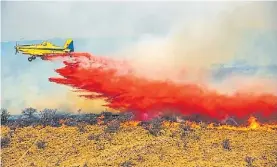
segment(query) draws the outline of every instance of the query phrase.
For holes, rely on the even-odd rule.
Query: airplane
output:
[[[59,46],[55,46],[55,45],[47,41],[44,41],[40,44],[22,45],[18,45],[17,42],[15,47],[14,47],[16,51],[15,54],[19,53],[19,51],[23,53],[21,54],[31,55],[28,57],[28,61],[31,62],[31,61],[36,59],[36,57],[40,57],[43,61],[46,54],[65,53],[69,53],[70,58],[71,56],[70,52],[74,52],[74,48],[73,41],[72,39],[67,39],[63,47]]]

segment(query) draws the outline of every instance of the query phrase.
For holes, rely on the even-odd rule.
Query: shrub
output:
[[[41,111],[40,112],[40,122],[44,125],[54,125],[54,120],[56,115],[57,109],[45,109]]]
[[[78,123],[77,125],[78,131],[82,133],[86,132],[86,124],[84,123]]]
[[[103,112],[99,115],[104,116],[104,119],[103,120],[105,124],[113,120],[113,114],[111,112],[105,111]]]
[[[173,122],[177,122],[177,116],[173,115],[166,115],[161,118],[167,121]]]
[[[99,143],[96,145],[96,149],[99,150],[104,150],[105,148],[106,147],[102,144]]]
[[[226,140],[223,140],[222,144],[223,148],[227,150],[231,150],[230,143],[229,139],[224,139]]]
[[[255,159],[256,158],[254,158],[247,156],[245,158],[245,162],[247,163],[247,167],[253,167],[253,163]]]
[[[44,149],[46,146],[46,142],[42,141],[37,141],[36,144],[38,149]]]
[[[70,126],[76,126],[78,124],[76,120],[73,118],[68,118],[67,120],[66,118],[65,125]]]
[[[156,118],[156,119],[151,120],[149,123],[143,126],[145,129],[149,131],[149,133],[155,136],[157,136],[161,134],[162,126],[162,120],[160,118]]]
[[[125,113],[123,113],[119,114],[119,116],[118,120],[122,122],[124,122],[132,120],[133,116],[134,117],[133,113],[127,112]]]
[[[224,124],[235,126],[238,126],[238,124],[235,119],[236,118],[228,117],[221,122]]]
[[[8,146],[10,142],[11,141],[9,137],[1,137],[1,148],[4,148]]]
[[[112,120],[114,121],[109,122],[105,130],[105,132],[110,133],[114,133],[118,131],[120,127],[120,122],[116,120]]]
[[[16,125],[18,127],[24,127],[33,125],[34,126],[38,124],[39,122],[39,120],[34,117],[30,118],[30,119],[25,117],[25,118],[22,119],[22,118],[17,119],[14,123],[14,125]]]
[[[88,134],[88,140],[94,140],[98,141],[99,139],[99,135],[90,134],[89,136]]]
[[[85,114],[83,120],[84,121],[91,125],[93,125],[97,124],[97,115],[95,114],[89,113],[91,114]]]
[[[190,125],[184,124],[182,123],[180,126],[180,128],[182,132],[182,136],[187,136],[190,132],[194,131],[193,130]]]
[[[199,124],[201,129],[206,129],[208,125],[207,124],[207,123],[201,121]]]
[[[131,161],[127,161],[123,162],[120,166],[123,167],[132,167],[132,165],[133,165]]]
[[[4,125],[8,122],[8,118],[10,117],[10,114],[7,109],[1,108],[1,124]]]

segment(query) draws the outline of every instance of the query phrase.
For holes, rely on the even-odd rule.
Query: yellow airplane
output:
[[[70,52],[74,52],[74,48],[73,41],[72,39],[67,39],[63,47],[57,46],[47,41],[45,41],[40,44],[24,45],[20,45],[16,44],[15,49],[16,50],[15,54],[17,54],[19,51],[23,53],[22,54],[30,55],[28,58],[29,63],[30,62],[38,57],[39,57],[43,60],[45,55],[47,54],[64,53],[69,53],[70,58],[71,57]]]

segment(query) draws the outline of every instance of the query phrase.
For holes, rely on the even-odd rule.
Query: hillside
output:
[[[205,126],[197,124],[185,124],[164,122],[156,134],[154,129],[147,130],[135,122],[122,123],[119,129],[107,129],[107,125],[84,125],[75,127],[71,126],[52,127],[32,126],[11,129],[5,126],[1,126],[2,140],[1,145],[6,136],[10,141],[1,149],[2,163],[3,167],[14,166],[47,166],[51,167],[56,166],[78,167],[89,166],[149,166],[179,166],[206,167],[210,166],[217,167],[242,167],[246,166],[267,167],[275,167],[277,163],[277,126],[250,126],[245,128],[225,126]]]

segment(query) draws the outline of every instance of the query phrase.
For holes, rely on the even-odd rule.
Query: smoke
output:
[[[81,108],[83,112],[101,112],[106,108],[101,105],[106,103],[102,100],[96,100],[92,101],[80,97],[74,92],[73,92],[64,86],[54,85],[48,87],[47,78],[51,76],[55,76],[54,73],[48,73],[41,69],[45,69],[45,64],[32,64],[33,68],[32,68],[26,72],[22,73],[17,77],[13,76],[8,76],[3,79],[1,84],[6,87],[3,87],[1,100],[3,107],[7,108],[12,114],[20,114],[21,110],[25,107],[33,107],[39,110],[43,110],[45,108],[55,108],[61,111],[71,112],[75,112]],[[40,69],[38,66],[40,65]],[[53,66],[50,67],[54,68]]]
[[[189,82],[210,87],[221,87],[218,91],[227,92],[234,92],[239,89],[251,88],[253,90],[277,93],[276,79],[269,78],[259,75],[259,70],[256,75],[249,76],[231,75],[220,84],[211,82],[213,66],[217,64],[227,64],[238,60],[242,60],[249,65],[257,66],[261,65],[265,66],[275,64],[277,61],[274,50],[271,52],[261,46],[253,45],[248,46],[246,43],[254,43],[264,37],[254,38],[258,34],[264,34],[268,32],[277,37],[277,27],[275,15],[277,7],[276,3],[250,3],[241,6],[232,11],[222,12],[216,17],[207,19],[204,17],[191,21],[182,23],[176,27],[166,36],[157,38],[150,35],[146,35],[136,44],[111,55],[112,56],[127,59],[134,67],[137,75],[151,79],[168,80],[176,82]],[[265,45],[277,47],[277,38],[274,40],[267,40]],[[235,84],[230,88],[230,82]],[[265,83],[264,87],[260,83]],[[262,53],[257,55],[258,51]]]
[[[112,54],[114,59],[92,56],[87,53],[73,53],[74,61],[72,62],[68,60],[64,61],[65,67],[55,70],[64,78],[59,78],[53,77],[49,79],[52,82],[67,85],[80,90],[92,93],[91,95],[83,95],[89,99],[103,99],[107,102],[106,106],[116,110],[124,111],[129,110],[135,113],[139,119],[144,119],[146,114],[150,117],[166,111],[178,112],[187,115],[199,114],[213,118],[221,119],[228,115],[234,116],[242,118],[257,114],[266,117],[276,114],[277,108],[276,84],[276,79],[262,77],[257,74],[250,76],[245,76],[233,74],[228,78],[224,80],[220,83],[212,81],[212,66],[215,64],[224,64],[236,61],[238,59],[253,65],[266,65],[271,63],[272,55],[267,52],[269,58],[261,59],[264,61],[256,61],[256,58],[242,53],[249,50],[255,52],[256,47],[242,47],[249,37],[249,32],[255,34],[263,32],[275,32],[276,27],[272,15],[272,8],[269,8],[269,4],[264,5],[253,3],[236,9],[236,10],[223,13],[219,16],[209,20],[201,19],[191,21],[172,30],[168,35],[159,38],[148,36],[143,37],[139,43]],[[47,58],[50,60],[62,57],[65,55],[54,55]]]

